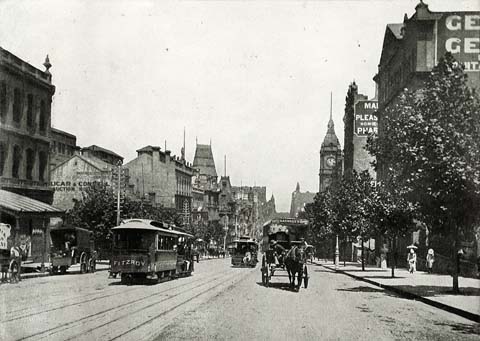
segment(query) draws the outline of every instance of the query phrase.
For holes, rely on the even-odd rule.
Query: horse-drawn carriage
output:
[[[255,267],[258,262],[258,256],[257,258],[258,248],[258,244],[253,240],[248,237],[241,237],[240,239],[236,240],[232,243],[230,247],[231,257],[231,262],[232,266],[236,266]]]
[[[308,244],[305,241],[308,224],[307,220],[288,218],[274,219],[264,224],[263,229],[263,246],[264,254],[262,258],[262,265],[261,269],[262,275],[262,282],[265,286],[269,286],[271,279],[276,273],[286,271],[288,275],[291,289],[298,291],[303,281],[305,289],[308,287],[309,278],[307,266],[307,256],[306,249]],[[297,277],[297,283],[295,286],[295,277]]]
[[[94,272],[96,268],[96,252],[94,246],[93,232],[89,230],[77,227],[65,226],[61,226],[50,231],[51,239],[52,243],[50,252],[51,268],[51,273],[56,274],[59,270],[63,275],[71,265],[80,264],[80,273]]]

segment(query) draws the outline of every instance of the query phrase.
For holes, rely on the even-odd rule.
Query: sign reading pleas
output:
[[[355,104],[354,111],[355,115],[354,126],[354,133],[358,136],[367,136],[371,134],[378,134],[378,119],[375,112],[378,108],[378,101],[367,100],[365,101],[359,101]]]

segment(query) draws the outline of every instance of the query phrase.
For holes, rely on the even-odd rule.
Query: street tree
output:
[[[102,183],[98,183],[93,186],[88,188],[82,192],[82,198],[75,201],[73,208],[67,211],[66,218],[67,223],[93,231],[96,243],[101,247],[108,247],[110,240],[110,229],[116,225],[116,221],[117,197],[110,185]],[[148,219],[166,222],[180,226],[181,218],[174,210],[170,210],[163,207],[155,207],[149,204],[145,203],[125,197],[121,206],[121,218],[133,218]]]
[[[373,193],[369,217],[371,226],[374,228],[375,233],[381,235],[390,241],[391,249],[391,278],[395,277],[395,271],[398,256],[396,244],[399,237],[405,237],[418,228],[417,211],[418,207],[407,199],[401,186],[396,185],[391,178],[388,182],[378,185]]]
[[[468,86],[467,78],[462,65],[455,61],[451,54],[447,53],[432,71],[424,87],[416,91],[405,90],[397,103],[386,109],[381,118],[382,132],[376,137],[370,137],[366,149],[374,155],[388,177],[404,189],[404,194],[412,203],[418,203],[424,221],[433,235],[440,235],[453,241],[450,250],[452,264],[456,264],[461,240],[469,237],[480,220],[480,133],[480,101],[477,93]],[[458,293],[458,268],[452,265],[453,291]]]

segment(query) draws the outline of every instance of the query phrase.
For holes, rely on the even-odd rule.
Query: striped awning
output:
[[[16,213],[31,213],[38,214],[42,213],[47,214],[63,214],[64,211],[42,202],[37,200],[14,193],[4,190],[0,190],[0,209],[7,210]]]

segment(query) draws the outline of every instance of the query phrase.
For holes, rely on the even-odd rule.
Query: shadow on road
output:
[[[346,292],[350,292],[371,293],[380,293],[384,294],[388,296],[399,298],[404,298],[390,291],[379,288],[375,288],[367,286],[359,286],[357,287],[350,288],[336,289],[336,291]]]
[[[460,323],[449,323],[439,322],[435,322],[433,323],[437,326],[445,326],[449,327],[454,331],[460,332],[463,334],[471,334],[480,335],[480,324],[472,324],[472,325]]]
[[[296,292],[290,288],[289,283],[269,283],[268,289],[269,288],[283,290],[285,291]],[[257,282],[257,285],[264,287],[266,286],[261,282]]]

